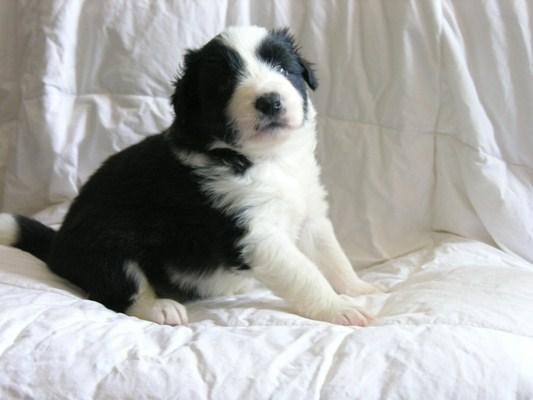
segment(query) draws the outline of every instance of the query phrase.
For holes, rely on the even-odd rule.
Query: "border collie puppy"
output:
[[[288,302],[297,313],[309,318],[345,325],[366,325],[369,316],[354,307],[343,295],[354,296],[380,290],[358,278],[337,240],[327,213],[326,193],[319,179],[319,169],[314,154],[316,144],[315,111],[306,88],[316,89],[317,81],[309,63],[302,58],[292,36],[287,29],[268,31],[261,27],[230,27],[199,49],[188,51],[171,100],[177,117],[168,130],[150,137],[110,157],[85,184],[71,206],[58,232],[34,220],[18,215],[0,214],[0,241],[29,252],[46,262],[51,270],[85,290],[90,298],[113,310],[162,324],[179,325],[187,322],[187,313],[183,303],[199,298],[239,293],[250,289],[257,280]]]

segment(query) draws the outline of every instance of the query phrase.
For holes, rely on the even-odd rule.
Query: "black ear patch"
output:
[[[259,54],[264,58],[271,58],[276,55],[276,42],[289,50],[292,54],[296,56],[298,68],[304,80],[311,89],[314,90],[318,87],[318,81],[312,64],[303,57],[301,55],[301,49],[297,44],[295,39],[288,28],[282,28],[280,29],[271,30],[269,35],[272,41],[270,48],[270,55],[268,54],[268,46],[263,47],[263,54]]]
[[[197,91],[199,78],[197,64],[198,64],[199,52],[198,50],[188,50],[184,58],[184,63],[179,77],[177,77],[174,83],[175,90],[171,97],[171,102],[178,122],[182,125],[186,123],[187,117],[192,109],[197,106],[200,100]]]
[[[242,154],[238,152],[228,148],[219,148],[208,151],[209,156],[213,159],[218,163],[223,165],[228,166],[232,169],[235,174],[242,175],[252,166],[252,162],[248,158]]]
[[[302,74],[304,79],[308,85],[312,90],[316,90],[318,86],[318,80],[317,80],[313,66],[314,65],[302,57],[300,55],[299,57],[299,62],[301,66],[303,69]]]

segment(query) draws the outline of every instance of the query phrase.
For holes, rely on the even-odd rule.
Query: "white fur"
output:
[[[225,43],[236,50],[245,63],[244,72],[234,92],[227,109],[227,115],[239,131],[241,151],[265,155],[268,151],[273,149],[273,144],[278,144],[286,139],[294,129],[302,127],[304,122],[303,99],[296,89],[276,67],[261,60],[255,55],[258,44],[269,34],[266,29],[257,27],[229,28],[222,36]],[[258,115],[254,105],[256,99],[262,95],[271,92],[279,93],[283,107],[282,119],[289,129],[278,129],[275,135],[255,130],[258,123]]]
[[[197,152],[191,151],[181,150],[177,150],[173,152],[183,165],[188,166],[194,168],[202,168],[210,165],[210,159],[205,155]]]
[[[5,213],[0,213],[0,245],[5,245],[9,246],[14,244],[17,242],[19,234],[19,227],[13,215]]]
[[[159,324],[176,325],[186,324],[188,320],[186,308],[181,304],[175,300],[158,298],[149,283],[145,275],[135,262],[127,262],[124,267],[127,276],[135,281],[138,287],[138,291],[134,296],[133,303],[126,311],[127,315],[138,317],[138,318],[155,322]]]
[[[331,221],[327,218],[310,218],[304,222],[298,242],[299,246],[302,250],[317,266],[322,273],[330,283],[337,293],[353,296],[380,291],[384,290],[368,283],[360,279],[354,272],[349,260],[343,251],[336,237]]]
[[[217,207],[231,213],[240,212],[241,222],[249,230],[240,242],[245,260],[252,268],[253,276],[286,300],[301,314],[308,317],[346,325],[365,325],[369,317],[352,306],[340,293],[354,295],[376,291],[375,287],[362,281],[357,277],[336,238],[327,215],[326,193],[319,180],[319,167],[314,156],[316,141],[314,109],[309,99],[307,118],[304,118],[302,98],[289,81],[272,66],[266,64],[255,57],[255,48],[268,32],[260,27],[229,29],[223,36],[226,43],[236,49],[245,61],[246,70],[232,97],[227,112],[239,129],[240,139],[237,150],[245,154],[254,165],[241,176],[230,173],[229,168],[204,164],[196,171],[205,178],[203,188]],[[287,128],[265,135],[255,130],[256,114],[253,104],[256,96],[273,91],[279,92],[285,105]],[[206,292],[219,289],[217,283],[205,283]],[[220,286],[229,291],[229,281],[225,281]]]
[[[256,286],[256,283],[246,271],[238,271],[232,272],[223,269],[219,269],[214,273],[204,277],[200,277],[184,274],[169,268],[168,273],[172,282],[176,285],[185,290],[191,289],[195,289],[201,297],[206,297],[221,296],[238,294],[248,292]]]
[[[249,230],[241,243],[246,262],[251,265],[254,276],[276,293],[293,305],[296,311],[307,317],[338,323],[365,325],[367,318],[342,298],[337,295],[317,266],[305,251],[311,248],[319,253],[323,250],[302,244],[308,237],[302,233],[308,221],[327,219],[327,204],[325,200],[325,191],[319,181],[319,168],[313,155],[314,141],[314,131],[310,122],[303,128],[294,132],[291,140],[298,141],[305,137],[307,142],[290,148],[286,153],[278,152],[276,157],[256,162],[241,181],[234,179],[218,179],[209,185],[209,189],[215,194],[219,204],[230,204],[230,208],[246,210],[243,215]],[[332,271],[330,277],[336,276],[336,271],[346,269],[344,253],[329,253],[324,255],[324,262]],[[348,273],[352,281],[358,281],[357,277],[350,265]]]

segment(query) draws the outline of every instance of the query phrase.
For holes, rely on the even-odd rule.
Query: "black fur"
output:
[[[17,219],[23,233],[17,246],[27,250],[46,261],[51,270],[87,291],[89,297],[116,311],[125,311],[131,304],[138,285],[126,273],[124,267],[129,260],[138,263],[159,297],[171,297],[183,302],[198,297],[196,289],[184,290],[169,281],[169,271],[176,270],[183,274],[200,278],[212,274],[219,268],[241,270],[250,268],[242,261],[238,242],[247,229],[237,222],[240,215],[224,213],[214,207],[200,187],[202,178],[177,158],[175,150],[200,152],[213,163],[230,167],[233,174],[244,174],[253,166],[251,161],[238,151],[227,149],[210,149],[210,144],[217,139],[233,145],[236,132],[224,113],[244,65],[238,53],[215,38],[199,50],[189,51],[185,58],[181,77],[177,80],[171,100],[177,117],[168,131],[148,138],[110,157],[85,184],[69,210],[58,233],[22,216]],[[260,57],[282,65],[288,72],[290,80],[306,100],[305,81],[313,90],[318,84],[310,65],[300,56],[292,38],[286,30],[272,32],[257,50]]]
[[[56,233],[53,229],[35,220],[23,216],[17,215],[15,218],[19,228],[19,232],[16,245],[20,249],[28,252],[43,260],[48,258],[50,248]]]
[[[243,61],[236,51],[222,44],[218,38],[215,38],[199,50],[189,50],[186,54],[181,78],[175,84],[176,89],[171,99],[174,110],[177,117],[172,132],[174,143],[181,148],[186,148],[197,151],[204,151],[215,140],[219,140],[233,144],[235,139],[235,133],[225,114],[225,110],[233,92],[243,67]]]
[[[243,229],[237,226],[233,218],[223,214],[211,205],[199,186],[199,178],[192,174],[190,169],[178,162],[164,134],[159,134],[151,137],[113,156],[91,177],[74,202],[54,242],[48,264],[52,270],[88,291],[90,297],[115,310],[122,311],[128,306],[136,287],[125,275],[123,268],[127,261],[137,262],[158,294],[163,297],[173,292],[173,297],[181,302],[196,297],[194,291],[184,292],[169,282],[168,269],[177,268],[182,273],[200,277],[212,273],[218,268],[239,268],[242,264],[236,242],[243,233]]]
[[[242,154],[231,149],[226,148],[212,149],[208,153],[212,159],[216,160],[220,164],[225,165],[231,167],[234,173],[241,175],[245,173],[247,169],[251,167],[252,165],[251,161]]]
[[[290,33],[288,29],[284,29],[274,30],[266,37],[257,50],[258,57],[273,65],[282,67],[287,73],[287,77],[303,98],[304,102],[305,112],[307,109],[307,93],[305,87],[305,82],[314,91],[318,86],[318,82],[311,64],[300,55],[300,50],[296,43],[294,38]]]

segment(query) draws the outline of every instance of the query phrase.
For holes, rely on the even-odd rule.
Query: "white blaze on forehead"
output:
[[[253,79],[257,82],[268,80],[277,80],[286,81],[278,73],[272,70],[272,65],[258,57],[257,51],[261,43],[269,34],[265,28],[253,26],[248,26],[244,27],[232,27],[225,31],[221,36],[225,44],[238,52],[245,65],[245,69],[241,71],[246,78]]]
[[[244,60],[248,64],[256,62],[256,57],[255,52],[262,40],[268,35],[268,31],[264,28],[255,26],[245,26],[241,27],[231,27],[222,33],[221,37],[225,44],[235,49]]]

